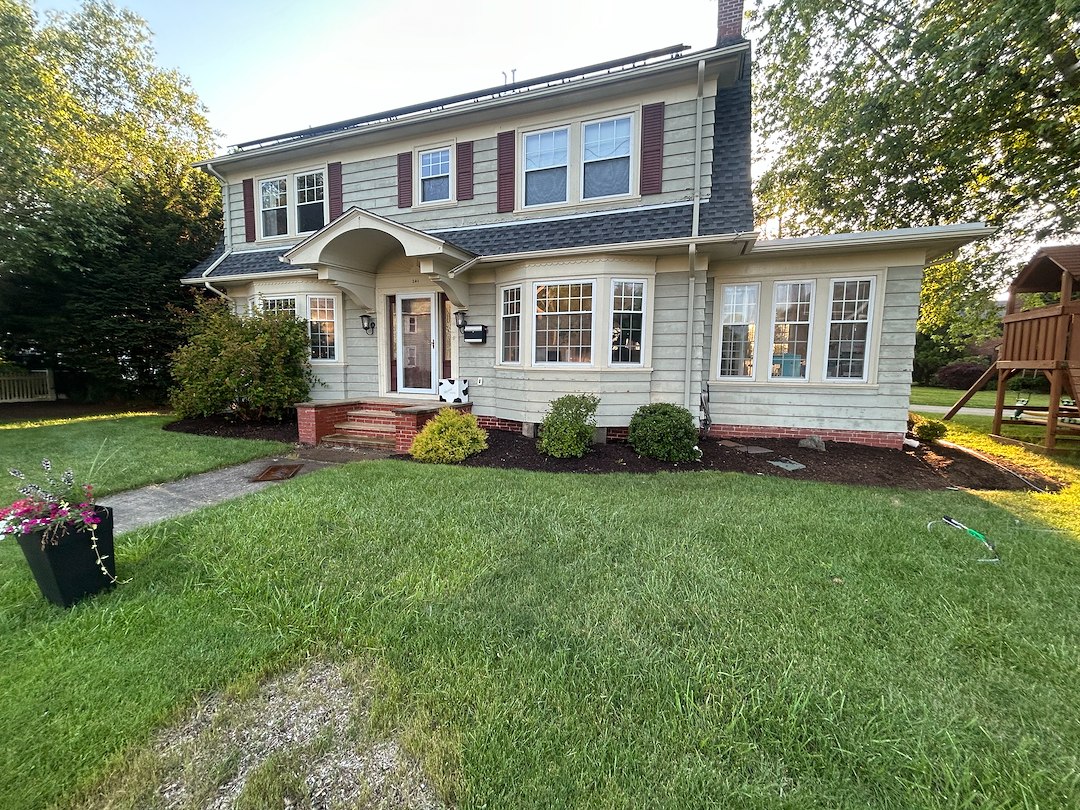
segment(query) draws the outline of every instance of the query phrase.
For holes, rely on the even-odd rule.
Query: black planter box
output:
[[[90,530],[70,530],[57,538],[57,544],[46,542],[43,548],[41,532],[15,535],[43,596],[54,604],[67,608],[79,600],[113,587],[115,583],[115,565],[112,509],[98,506],[94,510],[101,520],[96,529],[97,547],[108,574],[102,571],[92,546]]]

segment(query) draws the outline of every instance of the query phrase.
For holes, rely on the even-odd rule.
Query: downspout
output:
[[[705,65],[705,60],[698,60],[695,134],[693,206],[691,239],[688,252],[688,282],[686,324],[684,406],[693,413],[692,375],[694,331],[694,305],[696,286],[696,269],[697,265],[696,246],[696,239],[699,235],[701,194],[701,167]]]
[[[218,180],[222,189],[224,250],[222,256],[203,273],[203,284],[206,289],[227,300],[231,300],[227,294],[213,286],[206,278],[221,262],[224,258],[230,254],[232,249],[232,238],[231,229],[228,224],[228,219],[230,214],[231,194],[227,180],[210,163],[206,163],[204,167],[206,171]]]

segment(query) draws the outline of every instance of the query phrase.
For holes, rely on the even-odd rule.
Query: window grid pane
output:
[[[282,235],[287,234],[287,182],[285,178],[260,181],[260,194],[261,214],[264,237]]]
[[[334,304],[334,299],[330,297],[319,297],[313,296],[308,299],[308,309],[309,331],[311,347],[311,359],[316,360],[336,360]]]
[[[611,363],[641,364],[641,359],[645,286],[643,281],[621,281],[615,280],[613,284],[612,329]]]
[[[450,199],[450,149],[442,149],[420,154],[420,190],[422,202],[443,201]]]
[[[502,299],[502,362],[509,363],[520,363],[521,287],[511,287],[503,290]]]
[[[721,334],[719,377],[753,377],[754,346],[758,308],[758,284],[748,285],[727,285],[722,288]]]
[[[277,298],[266,298],[262,299],[262,307],[265,312],[275,312],[284,313],[291,317],[296,317],[296,302],[294,298],[290,297],[281,297]]]
[[[565,202],[567,198],[567,175],[568,129],[560,129],[546,132],[530,134],[525,136],[525,205],[532,205]]]
[[[786,282],[776,284],[774,288],[774,319],[773,352],[770,374],[771,378],[788,378],[805,379],[809,344],[813,286],[811,282]]]
[[[593,286],[591,281],[551,285],[539,285],[535,286],[536,308],[535,321],[534,362],[539,363],[589,363],[592,359],[592,304]]]
[[[864,379],[866,369],[867,339],[870,313],[871,283],[869,279],[833,281],[830,311],[829,342],[825,376],[830,379]]]

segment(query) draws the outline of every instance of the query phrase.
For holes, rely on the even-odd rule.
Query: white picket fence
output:
[[[52,370],[33,370],[31,371],[6,372],[0,371],[0,403],[26,402],[48,400],[56,400]]]

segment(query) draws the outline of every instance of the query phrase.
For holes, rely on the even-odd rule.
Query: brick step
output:
[[[319,444],[323,445],[344,447],[380,449],[394,451],[395,447],[395,440],[394,436],[384,437],[375,437],[350,434],[335,433],[324,436]]]
[[[333,426],[336,430],[348,432],[368,432],[382,434],[393,434],[397,431],[393,424],[373,423],[357,421],[349,421],[345,422],[337,423]]]
[[[397,418],[394,410],[388,409],[365,408],[348,411],[346,415],[351,419],[355,419],[361,421],[369,419],[376,419],[380,420]]]

